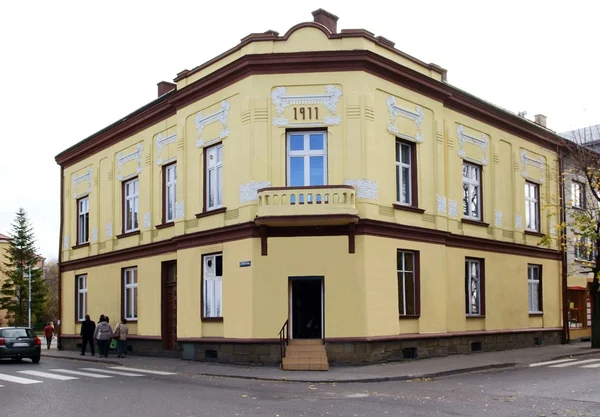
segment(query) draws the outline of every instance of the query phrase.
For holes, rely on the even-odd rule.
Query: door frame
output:
[[[324,303],[325,297],[325,276],[288,276],[288,322],[289,328],[288,333],[290,339],[293,339],[293,287],[292,285],[293,281],[321,281],[321,335],[320,339],[325,340],[325,307]]]
[[[161,341],[163,349],[175,349],[177,344],[177,337],[175,340],[175,344],[168,348],[167,346],[169,342],[166,340],[167,334],[167,320],[168,310],[167,295],[166,286],[168,274],[168,266],[171,264],[175,264],[175,268],[177,269],[177,262],[176,258],[171,260],[163,261],[161,263]],[[177,315],[177,300],[175,303],[175,310]],[[176,287],[175,291],[177,291],[177,279],[176,282]],[[177,332],[177,329],[174,330]]]

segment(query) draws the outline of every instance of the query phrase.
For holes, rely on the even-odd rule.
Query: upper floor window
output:
[[[583,184],[579,182],[573,181],[571,184],[572,202],[572,206],[576,208],[585,209],[585,199],[584,188]]]
[[[416,147],[414,144],[398,140],[397,139],[396,144],[396,200],[399,204],[416,206],[416,187],[414,186],[416,178]]]
[[[594,262],[596,257],[596,248],[594,243],[592,239],[588,237],[584,237],[580,235],[575,235],[573,243],[574,258],[579,261]]]
[[[481,186],[481,168],[480,166],[468,163],[463,163],[463,215],[467,218],[477,220],[482,220],[481,207],[481,197],[482,193]]]
[[[77,201],[77,209],[78,213],[77,222],[77,243],[80,244],[87,243],[89,240],[89,197],[83,197]]]
[[[539,185],[528,181],[525,183],[526,225],[526,230],[533,231],[540,232],[540,221],[539,198]]]
[[[466,310],[466,315],[484,315],[485,313],[484,303],[485,297],[485,285],[483,265],[483,260],[477,259],[465,259],[465,288]]]
[[[538,313],[543,311],[542,302],[542,282],[541,265],[528,265],[528,286],[529,308],[529,313]]]
[[[137,177],[124,183],[123,185],[124,205],[123,209],[124,217],[123,221],[124,227],[124,232],[128,232],[137,230],[139,226],[138,220],[139,216],[139,181]]]
[[[214,254],[212,255],[205,255],[203,258],[203,282],[202,289],[203,295],[202,300],[203,304],[202,313],[202,318],[222,318],[222,283],[223,267],[222,254]]]
[[[419,253],[414,251],[407,251],[399,250],[397,253],[397,272],[398,288],[399,310],[400,316],[414,316],[420,314],[420,285],[418,273],[418,265]]]
[[[127,268],[123,270],[124,311],[124,317],[128,320],[138,320],[138,288],[137,267],[133,267],[131,268]]]
[[[176,163],[174,163],[163,167],[163,216],[164,214],[163,223],[173,222],[175,218],[176,184],[177,186],[177,167]]]
[[[223,166],[223,144],[219,144],[205,149],[205,164],[206,170],[205,175],[206,181],[205,185],[206,189],[206,210],[211,210],[223,207],[222,206],[222,200],[223,188],[222,184]]]
[[[287,185],[292,187],[303,186],[321,186],[327,184],[327,136],[326,132],[318,132],[289,132],[287,136]]]
[[[84,321],[87,313],[87,275],[76,275],[76,289],[77,293],[76,308],[76,313],[77,321]]]

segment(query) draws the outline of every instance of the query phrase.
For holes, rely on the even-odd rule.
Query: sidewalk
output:
[[[319,383],[328,382],[375,382],[427,378],[492,369],[526,366],[531,363],[554,360],[571,356],[600,355],[600,350],[591,350],[589,342],[566,345],[558,345],[510,350],[498,352],[483,352],[464,355],[454,355],[446,357],[361,366],[331,366],[328,372],[314,371],[281,371],[277,366],[243,366],[190,361],[184,361],[179,359],[135,356],[119,359],[114,355],[108,358],[91,357],[88,353],[85,357],[74,351],[42,350],[42,356],[91,362],[136,368],[149,369],[195,375],[262,380]]]

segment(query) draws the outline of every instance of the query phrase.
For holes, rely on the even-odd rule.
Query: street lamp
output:
[[[28,327],[31,328],[31,262],[29,263],[28,276]]]

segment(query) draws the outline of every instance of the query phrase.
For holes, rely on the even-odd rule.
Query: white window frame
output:
[[[203,307],[202,318],[210,319],[213,318],[223,318],[222,309],[223,296],[222,293],[222,279],[223,271],[221,270],[221,275],[217,275],[217,258],[221,258],[221,269],[223,268],[223,258],[222,253],[203,255],[203,280],[202,284],[203,288]]]
[[[482,221],[482,171],[482,167],[478,165],[465,162],[463,162],[463,211],[463,217],[469,219],[478,221]],[[471,207],[471,202],[474,196],[476,196],[477,202],[476,212],[472,212]],[[472,170],[477,170],[479,180],[473,180],[470,175]],[[467,188],[467,203],[465,206],[464,197],[464,188],[466,184]],[[467,176],[464,175],[464,167],[467,167]],[[477,191],[476,193],[472,192],[474,187],[476,187]]]
[[[414,203],[412,197],[413,189],[412,183],[413,171],[412,160],[413,146],[400,140],[396,140],[396,176],[397,180],[396,189],[396,199],[398,204],[410,206]],[[403,148],[408,148],[408,163],[402,162],[402,152]],[[404,169],[408,169],[408,183],[404,185],[402,171]],[[402,191],[404,186],[406,186],[408,190],[405,201],[403,201],[404,197]]]
[[[138,293],[138,271],[137,266],[123,269],[123,287],[124,295],[123,316],[129,321],[137,321],[138,319],[137,303]],[[131,306],[131,310],[127,308]]]
[[[173,222],[175,218],[175,205],[176,201],[177,179],[177,164],[173,163],[165,167],[165,178],[164,176],[165,185],[164,192],[165,190],[164,205],[163,210],[165,210],[165,222]]]
[[[123,184],[124,189],[123,214],[124,212],[123,221],[123,229],[125,233],[135,231],[139,229],[139,178],[135,178],[127,181]],[[130,213],[132,217],[131,227],[128,227],[128,220]],[[128,207],[132,207],[131,213],[128,209]],[[137,185],[137,193],[135,190]]]
[[[87,274],[76,275],[77,295],[77,301],[76,299],[77,307],[77,321],[84,321],[87,313]]]
[[[529,313],[539,313],[543,312],[541,293],[540,289],[542,276],[541,275],[542,270],[540,265],[533,265],[529,264],[528,267],[528,305]],[[537,279],[534,278],[534,272],[536,269],[538,271],[537,275]],[[534,305],[536,300],[535,301],[535,297],[537,297],[537,306]]]
[[[596,250],[594,243],[590,237],[584,237],[580,235],[575,235],[573,242],[573,251],[574,259],[578,261],[587,262],[595,262]],[[583,251],[581,250],[583,246]]]
[[[540,215],[539,202],[540,188],[538,184],[526,180],[525,187],[525,200],[526,222],[526,230],[530,231],[539,232],[540,230]],[[531,196],[532,189],[534,194],[535,195]],[[533,219],[534,223],[533,225],[531,221]]]
[[[80,244],[89,243],[89,197],[85,196],[77,200],[77,207],[78,212],[77,216],[78,226],[78,230],[77,243]]]
[[[287,187],[291,186],[291,158],[296,157],[304,157],[304,186],[310,186],[310,157],[317,156],[323,156],[324,161],[323,166],[323,185],[328,185],[328,179],[327,175],[328,171],[328,160],[327,156],[328,140],[327,131],[291,131],[286,134],[287,166]],[[323,134],[323,150],[310,150],[310,134]],[[302,135],[304,136],[304,149],[301,151],[291,151],[291,136]]]
[[[206,201],[206,211],[222,208],[223,186],[222,178],[223,172],[223,144],[221,143],[205,149],[206,155],[205,161],[206,165],[205,173],[206,177],[206,191],[205,195]],[[210,182],[213,177],[214,181]]]
[[[483,295],[481,290],[482,286],[482,262],[477,259],[471,259],[467,258],[465,261],[466,271],[466,286],[465,290],[470,292],[467,295],[468,304],[466,307],[466,312],[467,316],[479,316],[483,315],[482,308],[482,297]],[[471,300],[473,294],[472,269],[473,264],[477,266],[477,278],[475,286],[477,301],[476,312],[473,308],[473,304]]]
[[[572,201],[572,207],[583,209],[585,208],[585,202],[584,187],[582,183],[577,181],[572,181],[571,185]]]
[[[401,269],[397,269],[398,285],[402,285],[403,300],[399,300],[399,316],[413,316],[418,314],[417,292],[416,262],[415,252],[406,250],[399,250],[396,257],[401,256],[402,262]],[[409,314],[407,311],[406,294],[406,287],[407,273],[412,274],[414,305],[414,312]],[[406,269],[406,255],[412,256],[412,270]]]

